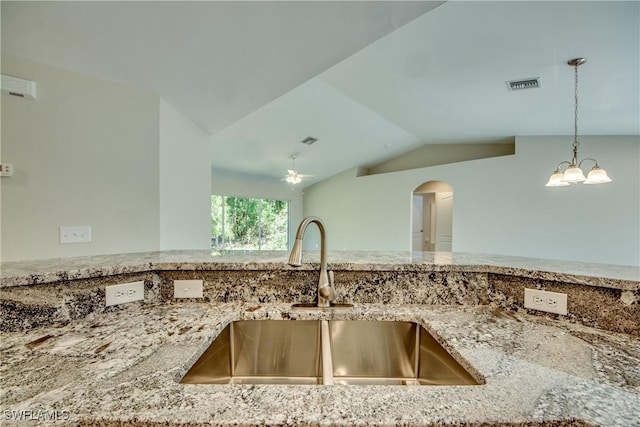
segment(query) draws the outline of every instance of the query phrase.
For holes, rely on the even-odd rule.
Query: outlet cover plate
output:
[[[2,163],[4,164],[0,164],[0,176],[5,177],[9,177],[13,175],[13,167],[12,165],[7,163]]]
[[[173,280],[174,288],[174,298],[203,298],[203,280]]]
[[[525,288],[524,305],[525,308],[533,309],[562,315],[567,315],[567,294]]]
[[[144,282],[141,281],[108,286],[106,286],[105,290],[106,306],[111,306],[135,301],[144,300]]]
[[[60,226],[59,230],[60,242],[61,244],[80,243],[88,243],[92,241],[91,234],[91,226]]]

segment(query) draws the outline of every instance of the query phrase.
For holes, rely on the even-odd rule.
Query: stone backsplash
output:
[[[490,291],[490,302],[501,307],[517,310],[525,310],[530,314],[538,315],[556,319],[562,317],[585,325],[636,336],[640,336],[640,288],[633,291],[564,283],[547,280],[542,280],[495,274],[489,274]],[[523,308],[524,288],[543,290],[567,294],[567,316],[547,313]]]
[[[0,331],[20,331],[42,326],[63,324],[96,313],[134,309],[141,304],[179,302],[209,302],[218,303],[235,302],[280,303],[313,302],[316,298],[318,272],[313,270],[271,269],[261,270],[180,270],[131,273],[34,285],[9,287],[0,289]],[[337,301],[356,304],[402,304],[471,306],[489,304],[497,307],[555,318],[562,316],[523,309],[524,287],[568,294],[568,320],[607,330],[640,336],[640,286],[633,291],[500,274],[469,272],[414,271],[409,268],[391,271],[335,270]],[[145,281],[145,299],[141,302],[105,308],[104,286],[134,281]],[[203,279],[203,298],[175,300],[173,296],[173,280],[180,279]]]
[[[0,331],[14,331],[31,329],[42,326],[59,325],[64,324],[70,321],[83,318],[92,313],[101,313],[105,312],[123,310],[135,305],[159,302],[161,283],[157,273],[146,272],[67,281],[45,284],[4,288],[0,289]],[[116,306],[106,307],[105,292],[105,286],[144,280],[145,286],[145,298],[142,302]]]

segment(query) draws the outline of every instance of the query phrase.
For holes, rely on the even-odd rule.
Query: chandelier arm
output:
[[[565,161],[561,162],[557,165],[556,170],[556,171],[560,171],[560,166],[564,164],[566,164],[570,166],[573,164],[568,161]]]
[[[596,168],[600,168],[599,167],[597,160],[596,160],[592,158],[584,158],[579,162],[578,167],[581,167],[582,163],[586,160],[590,160],[594,162]]]

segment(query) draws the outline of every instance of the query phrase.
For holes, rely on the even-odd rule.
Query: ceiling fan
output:
[[[293,187],[295,185],[301,183],[304,179],[312,176],[313,175],[299,174],[295,169],[295,160],[296,156],[293,154],[290,158],[292,162],[292,168],[287,170],[287,174],[281,180],[285,181]]]

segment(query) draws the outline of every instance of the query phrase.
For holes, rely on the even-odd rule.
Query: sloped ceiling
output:
[[[589,59],[580,69],[580,134],[639,134],[640,59],[639,2],[601,1],[407,2],[2,2],[2,51],[98,76],[157,93],[212,134],[213,168],[278,180],[291,165],[290,156],[297,153],[296,169],[312,176],[307,185],[352,167],[376,164],[425,144],[496,140],[515,135],[571,135],[573,130],[573,70],[565,62],[580,55]],[[505,81],[540,76],[542,88],[509,93]],[[312,147],[299,143],[308,135],[319,139]]]
[[[2,1],[2,51],[157,93],[212,134],[301,84],[442,2],[372,2],[170,1],[70,1],[18,2]]]

